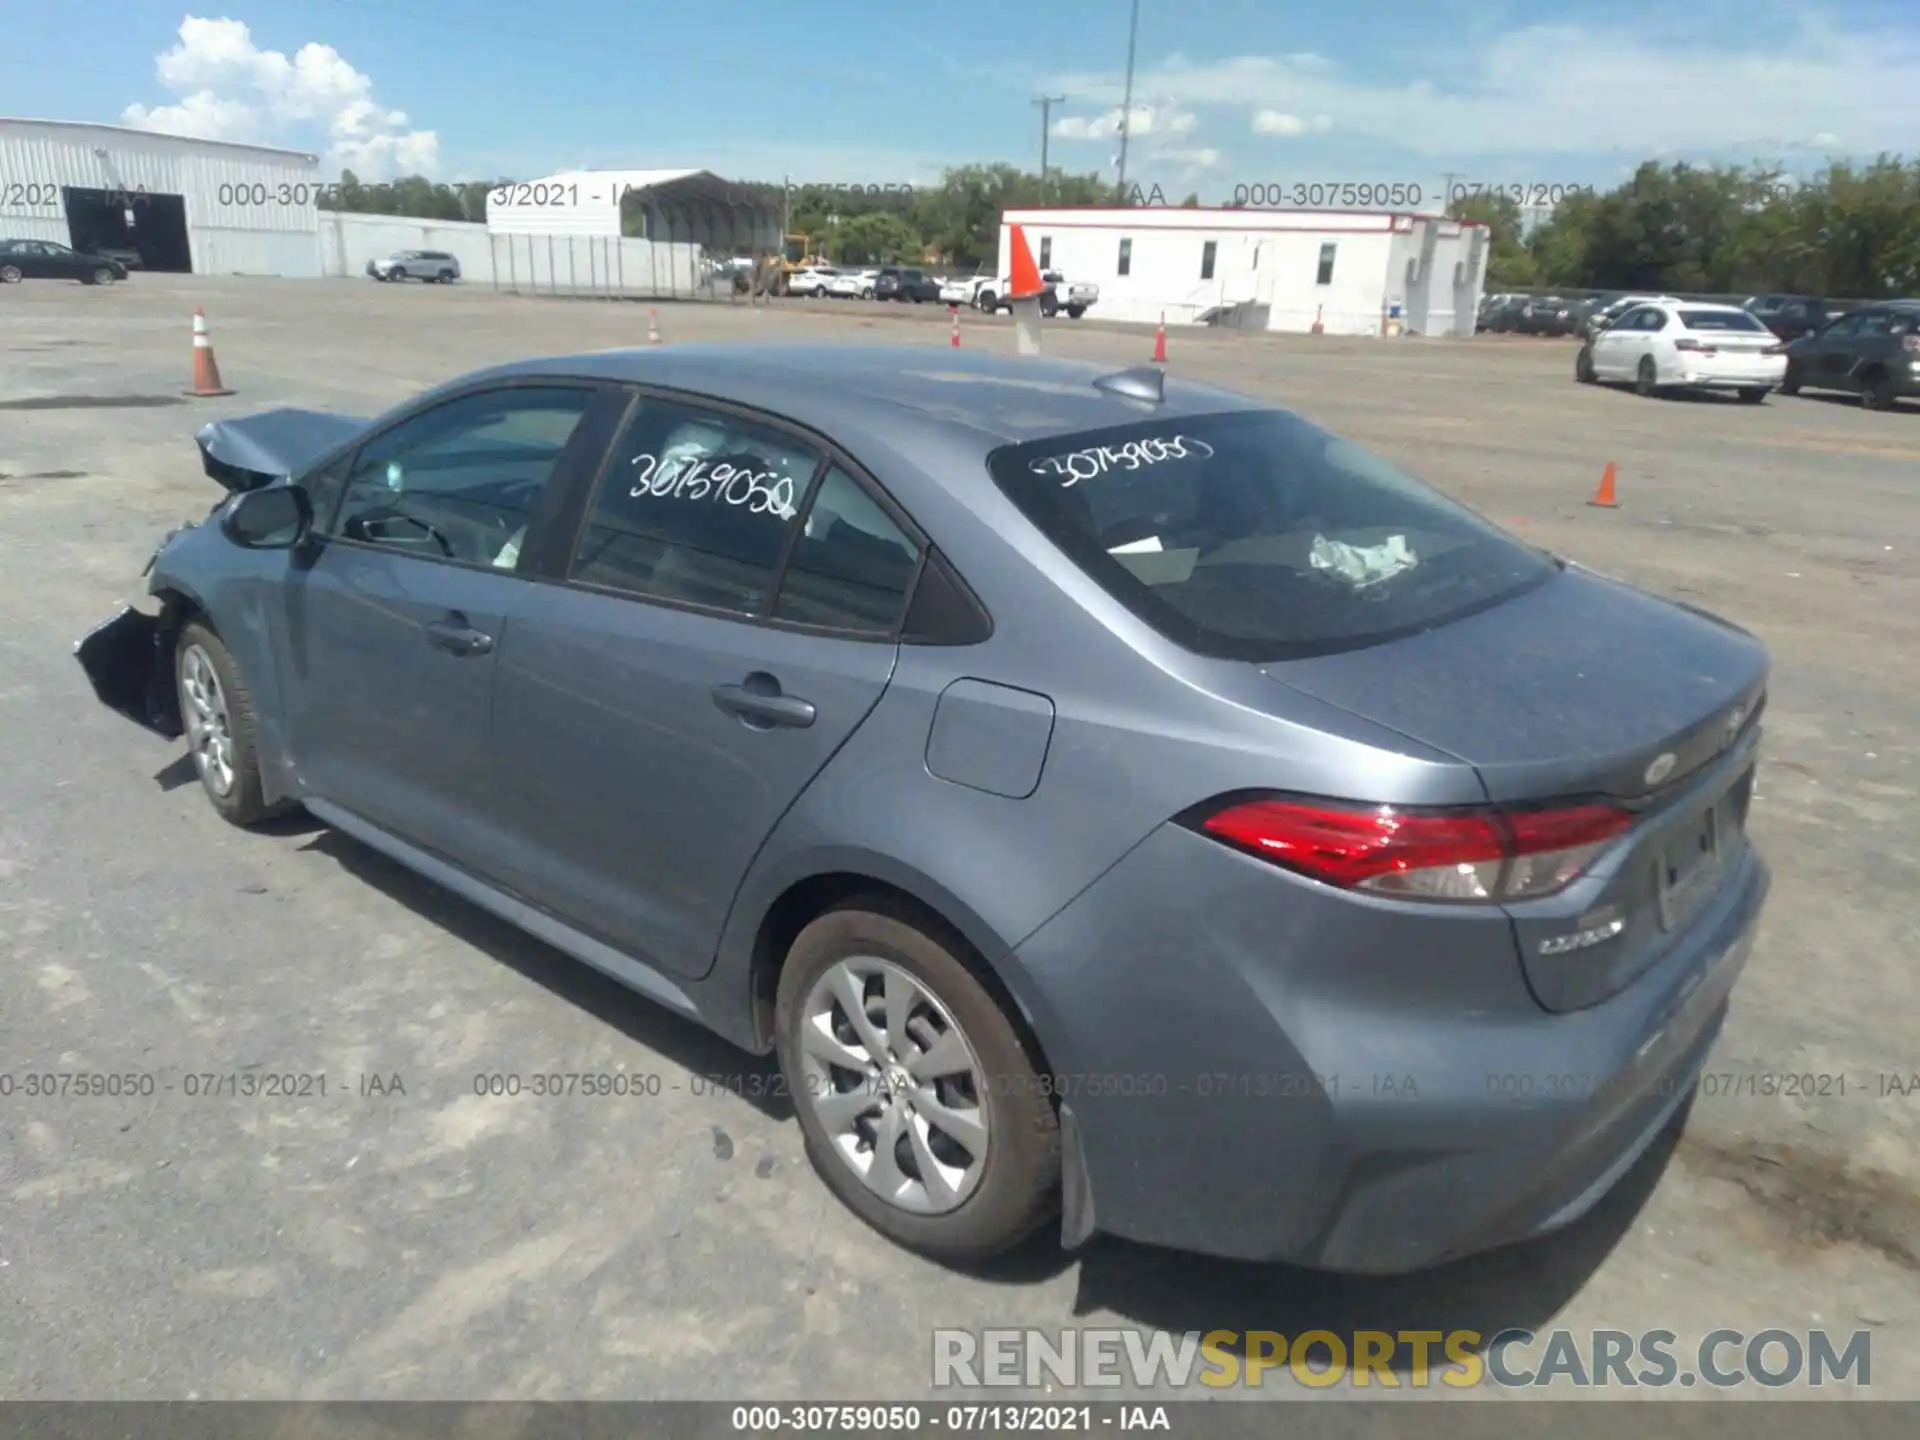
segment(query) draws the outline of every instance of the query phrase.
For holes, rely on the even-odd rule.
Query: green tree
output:
[[[1487,282],[1490,286],[1506,288],[1528,287],[1538,283],[1535,258],[1523,243],[1521,214],[1515,198],[1502,191],[1459,196],[1449,205],[1447,213],[1455,218],[1482,222],[1491,226],[1492,246],[1488,259]]]
[[[901,216],[880,211],[848,216],[828,230],[828,256],[837,264],[860,265],[918,262],[924,244],[917,230]]]

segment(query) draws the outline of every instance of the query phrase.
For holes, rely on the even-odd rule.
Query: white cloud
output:
[[[1431,77],[1382,82],[1377,66],[1346,67],[1316,55],[1245,55],[1199,60],[1176,54],[1144,70],[1137,83],[1175,106],[1240,109],[1259,135],[1295,136],[1320,128],[1320,117],[1338,116],[1341,131],[1443,161],[1495,155],[1654,154],[1736,158],[1837,150],[1840,136],[1862,151],[1920,151],[1920,106],[1913,102],[1914,75],[1920,72],[1920,38],[1911,31],[1850,28],[1827,14],[1799,10],[1780,23],[1763,1],[1741,32],[1636,18],[1631,27],[1532,26],[1475,40],[1469,50],[1430,53]],[[1045,76],[1046,88],[1113,105],[1121,99],[1121,76],[1095,72]]]
[[[1171,105],[1164,107],[1135,104],[1132,108],[1127,130],[1131,141],[1150,136],[1173,136],[1190,134],[1198,125],[1198,117],[1194,113]],[[1109,140],[1119,136],[1123,109],[1118,105],[1093,117],[1069,116],[1055,122],[1052,132],[1056,138],[1072,140]]]
[[[352,169],[364,179],[380,179],[399,174],[436,174],[439,168],[438,133],[413,129],[404,111],[382,107],[374,99],[371,79],[347,62],[332,46],[309,42],[292,56],[258,47],[242,21],[188,16],[180,24],[177,44],[157,57],[156,72],[161,84],[180,98],[177,103],[157,106],[129,105],[122,114],[122,123],[159,132],[261,144],[300,145],[323,150],[331,167]]]
[[[1252,129],[1255,134],[1286,137],[1297,137],[1312,132],[1325,132],[1331,128],[1331,118],[1324,113],[1307,118],[1272,109],[1263,108],[1255,111],[1252,118]]]

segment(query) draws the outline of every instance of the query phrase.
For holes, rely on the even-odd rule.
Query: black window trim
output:
[[[916,593],[936,548],[931,538],[872,473],[831,438],[795,420],[744,403],[706,393],[650,383],[615,382],[628,395],[619,419],[590,474],[570,476],[571,490],[556,516],[555,553],[560,553],[559,536],[565,533],[564,566],[557,574],[542,576],[543,581],[640,605],[654,606],[771,630],[879,644],[903,644]],[[828,471],[838,465],[918,549],[918,558],[892,625],[886,631],[827,625],[782,618],[774,615],[800,529],[788,533],[765,594],[767,614],[748,614],[731,608],[648,594],[582,580],[572,574],[573,560],[602,480],[642,401],[652,399],[712,410],[792,436],[822,453],[795,511],[806,515]],[[990,635],[993,621],[976,594],[947,559],[945,566],[977,605]]]
[[[564,500],[571,490],[573,471],[595,460],[588,446],[595,441],[596,419],[604,420],[609,396],[617,392],[617,384],[603,378],[548,375],[525,375],[491,379],[423,395],[372,430],[358,435],[304,467],[289,483],[303,485],[308,478],[345,459],[349,480],[363,450],[401,427],[430,412],[486,393],[519,389],[560,389],[586,392],[589,401],[528,517],[522,558],[546,556],[550,530],[565,518]],[[311,537],[315,557],[328,546],[335,545],[529,581],[547,579],[544,566],[532,563],[507,569],[492,564],[347,537],[332,530],[348,490],[344,481],[323,526],[317,515]],[[597,441],[605,449],[609,442],[603,437]]]

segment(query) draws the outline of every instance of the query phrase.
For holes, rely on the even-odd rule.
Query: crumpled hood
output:
[[[294,474],[364,430],[370,422],[366,419],[293,408],[282,408],[235,419],[209,422],[195,435],[207,474],[231,490],[250,490]]]

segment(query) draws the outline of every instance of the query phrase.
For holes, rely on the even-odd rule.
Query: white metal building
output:
[[[137,251],[143,269],[178,273],[316,276],[322,274],[316,207],[320,182],[317,156],[301,152],[194,139],[105,124],[0,118],[0,237],[47,240],[80,248]]]
[[[1117,320],[1307,332],[1318,322],[1327,334],[1380,335],[1395,327],[1425,335],[1472,334],[1484,282],[1492,232],[1481,222],[1402,212],[1307,211],[1136,207],[1009,210],[1002,215],[998,275],[1011,273],[1011,225],[1022,225],[1038,267],[1101,286],[1095,314]]]

